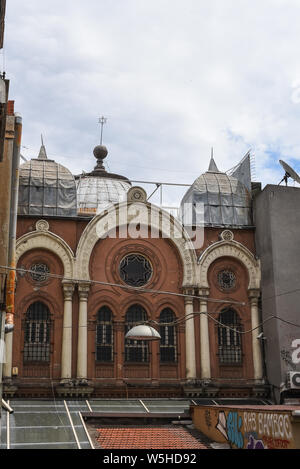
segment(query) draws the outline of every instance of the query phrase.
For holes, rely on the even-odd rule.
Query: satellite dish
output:
[[[296,182],[299,184],[300,184],[300,178],[298,174],[286,163],[282,160],[279,160],[279,162],[285,171],[285,175],[281,181],[280,181],[279,185],[281,184],[284,180],[287,186],[288,177],[289,179],[290,177]]]

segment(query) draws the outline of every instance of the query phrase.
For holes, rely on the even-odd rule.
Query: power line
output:
[[[117,287],[128,290],[128,289],[141,292],[169,295],[187,298],[194,298],[200,300],[204,300],[208,302],[219,303],[224,304],[245,306],[250,304],[245,302],[237,302],[229,300],[211,299],[213,298],[201,297],[196,295],[184,294],[159,290],[147,289],[140,287],[136,287],[113,283],[93,280],[71,279],[58,274],[47,273],[48,276],[53,278],[60,279],[67,282],[77,283],[96,284]],[[196,315],[205,314],[210,319],[225,328],[242,335],[250,333],[261,327],[266,323],[273,319],[275,319],[292,326],[300,328],[300,324],[294,323],[274,315],[267,318],[260,323],[254,328],[244,331],[227,326],[212,316],[212,314],[220,314],[220,311],[216,311],[212,312],[194,312],[187,315],[183,316],[172,323],[159,323],[154,320],[147,321],[146,323],[152,322],[159,326],[166,325],[176,325],[186,321]],[[36,272],[29,269],[15,268],[0,265],[0,269],[12,270],[19,272],[34,273],[36,276]],[[294,291],[300,291],[300,289],[298,289]],[[287,292],[288,295],[291,292]]]
[[[48,277],[59,279],[66,282],[78,283],[93,284],[116,287],[127,290],[130,289],[130,290],[148,293],[160,294],[176,296],[189,298],[202,299],[206,301],[214,302],[223,304],[226,303],[244,306],[247,303],[228,300],[213,299],[196,295],[180,293],[166,291],[160,290],[149,289],[141,287],[136,287],[128,285],[124,285],[115,283],[92,280],[80,279],[64,277],[63,275],[55,274],[51,273],[47,273]],[[29,269],[17,268],[6,266],[1,266],[0,264],[0,269],[11,270],[21,273],[32,273],[36,275],[38,273]]]

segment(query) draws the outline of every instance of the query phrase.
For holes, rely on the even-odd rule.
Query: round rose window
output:
[[[124,257],[121,262],[119,269],[120,275],[122,279],[126,284],[137,287],[142,286],[148,283],[151,277],[153,272],[152,267],[148,259],[143,256],[139,254],[131,254]]]

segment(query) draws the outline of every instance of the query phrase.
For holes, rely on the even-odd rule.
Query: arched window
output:
[[[51,323],[50,318],[50,313],[48,308],[43,302],[36,302],[31,304],[26,313],[25,320],[24,354],[24,362],[50,362],[50,327]]]
[[[239,333],[242,329],[241,323],[239,317],[235,311],[231,309],[222,311],[218,320],[222,323],[218,326],[218,338],[219,360],[220,364],[242,364],[242,349],[241,334]]]
[[[103,362],[113,362],[113,336],[112,317],[112,313],[109,307],[104,306],[99,309],[97,316],[96,337],[96,361]]]
[[[125,362],[148,362],[149,358],[149,345],[147,341],[125,339]],[[147,321],[147,314],[145,310],[142,306],[136,304],[131,306],[128,310],[126,314],[125,325],[125,334],[133,327],[146,321]]]
[[[177,352],[176,329],[175,325],[168,325],[168,323],[173,323],[176,318],[174,312],[170,308],[166,308],[161,312],[159,322],[164,324],[160,326],[160,334],[161,338],[160,343],[160,360],[162,363],[169,362],[173,362],[173,363],[177,361]]]

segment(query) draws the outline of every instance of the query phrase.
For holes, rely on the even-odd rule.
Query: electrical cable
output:
[[[225,300],[215,299],[189,294],[179,293],[160,290],[148,289],[141,287],[136,287],[128,285],[124,285],[110,282],[99,281],[95,280],[88,280],[72,278],[65,277],[62,275],[50,273],[47,273],[47,276],[53,278],[60,279],[65,282],[92,284],[116,287],[127,290],[139,291],[139,292],[159,294],[169,295],[181,297],[192,298],[223,304],[226,303],[244,306],[246,305],[246,303],[229,300]],[[13,270],[17,272],[26,273],[30,273],[37,274],[36,272],[29,269],[18,268],[14,268],[9,266],[4,266],[0,265],[0,269]]]
[[[108,286],[118,287],[124,289],[131,289],[135,291],[142,291],[146,293],[151,293],[177,296],[181,297],[194,298],[207,301],[224,304],[245,306],[251,304],[243,302],[236,302],[228,300],[213,299],[205,297],[201,297],[196,295],[183,294],[172,292],[167,292],[159,290],[145,289],[141,287],[135,287],[108,282],[104,282],[93,280],[88,280],[70,279],[61,275],[48,273],[49,277],[60,279],[64,281],[72,281],[73,283],[82,282],[89,284],[98,284]],[[222,311],[215,311],[213,312],[194,312],[177,319],[177,320],[172,323],[159,323],[153,320],[147,321],[143,324],[154,323],[160,326],[167,326],[176,325],[186,321],[196,315],[204,314],[213,321],[225,328],[239,334],[245,334],[250,333],[259,328],[264,324],[272,319],[276,319],[282,322],[296,327],[300,327],[300,325],[286,320],[274,315],[267,318],[257,325],[256,327],[246,331],[239,330],[226,325],[214,318],[211,314],[220,314]],[[32,273],[36,274],[36,272],[29,269],[15,268],[0,265],[0,269],[13,270],[24,273]],[[299,289],[295,289],[295,291],[300,291],[300,287]],[[289,295],[291,292],[287,292]],[[283,293],[279,295],[283,296]]]

